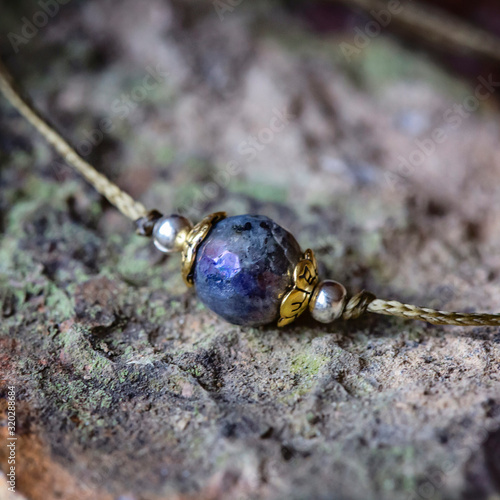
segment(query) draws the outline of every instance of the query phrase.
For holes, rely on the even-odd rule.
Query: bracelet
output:
[[[124,215],[134,222],[137,234],[151,238],[159,251],[166,253],[181,253],[181,274],[187,287],[194,287],[199,298],[203,304],[228,322],[239,325],[258,326],[276,322],[279,327],[287,326],[308,309],[315,320],[323,323],[357,318],[367,312],[401,317],[441,325],[483,326],[500,325],[500,314],[466,313],[441,311],[394,301],[378,299],[370,292],[362,291],[350,297],[342,284],[332,280],[319,280],[317,265],[313,250],[302,251],[293,235],[264,215],[241,215],[228,217],[224,211],[208,215],[195,225],[182,215],[174,214],[165,216],[156,210],[149,210],[113,183],[77,154],[65,139],[46,122],[16,87],[10,75],[0,61],[0,91],[18,112],[38,130],[48,143],[100,193]]]

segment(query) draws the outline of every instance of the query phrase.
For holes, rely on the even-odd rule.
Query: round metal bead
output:
[[[152,233],[154,244],[158,250],[167,253],[177,252],[181,251],[188,235],[192,228],[191,222],[186,218],[180,215],[175,214],[161,217],[154,225]]]
[[[343,285],[333,280],[324,280],[317,285],[309,303],[309,307],[312,317],[316,320],[323,323],[329,323],[339,318],[342,314],[347,295],[347,291]]]

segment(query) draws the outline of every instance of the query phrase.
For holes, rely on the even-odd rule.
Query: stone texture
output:
[[[6,471],[5,386],[17,386],[17,495],[30,500],[323,500],[338,499],[409,500],[493,500],[499,495],[500,337],[498,328],[440,327],[380,316],[322,326],[303,316],[288,328],[234,326],[212,314],[181,281],[179,257],[162,254],[60,160],[0,98],[0,467]],[[291,230],[303,248],[314,249],[322,277],[338,280],[352,293],[365,288],[388,300],[392,298],[444,309],[500,311],[500,116],[495,94],[452,126],[445,119],[475,91],[479,74],[486,78],[495,69],[468,65],[477,73],[470,82],[441,69],[425,52],[413,52],[383,31],[347,62],[339,45],[365,27],[368,19],[350,16],[342,34],[319,35],[274,2],[242,2],[220,20],[211,2],[92,0],[61,3],[59,13],[15,54],[6,36],[0,38],[0,53],[38,104],[76,145],[93,138],[103,117],[113,124],[87,158],[149,207],[172,214],[182,207],[195,222],[214,211],[264,214]],[[21,34],[23,23],[41,9],[37,1],[2,2],[0,32]],[[141,100],[124,100],[155,67],[169,75]],[[404,164],[424,140],[426,145],[438,128],[446,131],[445,137],[417,168]],[[249,147],[276,115],[286,124],[268,143]]]
[[[198,250],[194,272],[194,281],[198,297],[207,307],[231,323],[239,325],[258,326],[277,321],[281,299],[292,284],[293,271],[301,255],[300,247],[292,235],[267,217],[256,215],[240,215],[227,218],[217,223],[211,230]]]

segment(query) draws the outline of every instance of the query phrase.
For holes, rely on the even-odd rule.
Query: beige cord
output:
[[[0,61],[0,90],[14,107],[30,122],[67,162],[83,175],[91,184],[126,216],[135,221],[140,222],[139,229],[143,229],[143,235],[151,236],[151,223],[161,215],[154,211],[148,212],[143,205],[121,190],[93,167],[81,158],[71,146],[52,128],[27,103],[15,89],[12,78]],[[370,292],[362,291],[350,299],[346,304],[342,315],[343,319],[354,319],[366,312],[388,315],[423,321],[440,325],[484,326],[489,325],[500,325],[500,314],[461,313],[440,311],[397,302],[378,299]]]
[[[393,300],[389,301],[376,299],[368,305],[367,311],[375,313],[401,317],[409,319],[414,319],[427,322],[438,325],[478,326],[496,326],[500,325],[500,314],[464,313],[441,311],[402,303]]]
[[[500,326],[500,314],[464,313],[441,311],[423,307],[418,307],[414,305],[406,304],[393,300],[389,301],[378,299],[370,292],[363,291],[350,298],[345,307],[342,318],[347,320],[356,318],[367,312],[402,317],[408,319],[419,320],[438,325],[479,326]]]
[[[24,100],[16,89],[12,78],[0,61],[0,90],[15,109],[27,119],[68,163],[73,167],[100,193],[124,215],[133,221],[146,216],[148,212],[144,206],[122,190],[100,173],[91,165],[81,158],[62,136],[46,123],[32,107]]]

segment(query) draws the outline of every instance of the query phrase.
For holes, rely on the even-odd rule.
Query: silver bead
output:
[[[309,302],[309,307],[312,317],[316,320],[323,323],[329,323],[339,318],[342,314],[347,295],[345,287],[341,284],[332,280],[324,280],[317,285]]]
[[[167,253],[177,252],[181,251],[185,242],[187,236],[192,228],[191,222],[186,218],[180,215],[175,214],[161,217],[154,225],[152,233],[154,244],[158,250]]]

